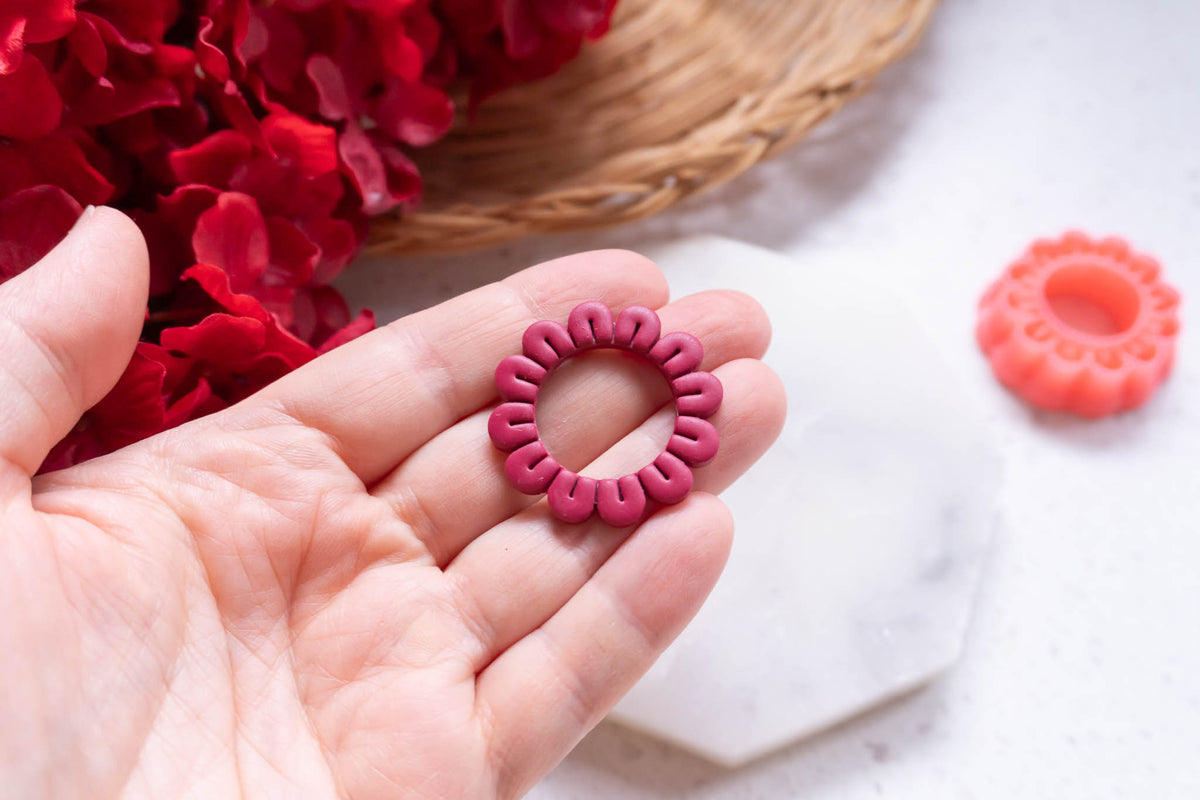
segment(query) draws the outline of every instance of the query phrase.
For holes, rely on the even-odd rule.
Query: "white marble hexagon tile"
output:
[[[993,523],[1000,469],[996,449],[977,416],[977,403],[952,374],[911,313],[890,293],[869,281],[878,249],[823,251],[818,260],[797,262],[767,250],[720,237],[696,237],[644,249],[665,271],[675,297],[710,288],[737,288],[759,298],[773,320],[773,343],[766,359],[782,375],[789,394],[789,419],[780,440],[758,466],[725,493],[738,527],[727,571],[696,620],[618,708],[614,718],[723,764],[738,764],[846,718],[935,676],[960,655],[980,565]],[[380,259],[363,264],[343,281],[351,296],[379,303],[384,320],[424,307],[514,271],[506,257],[472,255],[419,261],[391,271]]]
[[[973,402],[911,315],[893,295],[847,273],[844,264],[799,264],[777,254],[727,239],[702,237],[655,248],[648,253],[664,270],[676,296],[716,287],[743,290],[763,302],[774,324],[773,344],[766,360],[781,374],[789,394],[789,418],[777,445],[723,496],[736,517],[737,533],[727,570],[695,621],[617,708],[615,718],[725,764],[738,764],[861,711],[938,674],[959,657],[981,563],[994,524],[1001,471],[999,454]]]

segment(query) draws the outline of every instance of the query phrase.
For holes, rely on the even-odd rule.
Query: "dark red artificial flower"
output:
[[[328,348],[314,347],[288,331],[255,297],[237,292],[231,285],[228,273],[213,265],[197,264],[184,273],[184,280],[194,284],[187,305],[199,302],[196,324],[164,329],[160,337],[162,346],[197,363],[200,373],[222,399],[230,403],[238,401],[286,373],[306,363]],[[341,328],[353,327],[337,344],[373,328],[373,315],[366,311],[355,321],[336,319]]]
[[[117,385],[52,452],[43,470],[77,463],[236,402],[294,368],[374,327],[370,311],[354,316],[331,282],[359,251],[366,236],[368,216],[412,207],[420,198],[421,178],[409,154],[444,137],[455,116],[447,85],[457,77],[468,81],[473,103],[511,83],[550,74],[578,50],[582,41],[606,31],[614,0],[0,0],[0,282],[25,271],[67,234],[85,205],[110,204],[129,212],[145,234],[151,259],[150,301],[141,344]]]
[[[244,50],[246,81],[262,104],[277,104],[320,120],[337,133],[336,148],[342,167],[361,196],[363,212],[374,215],[414,202],[420,194],[418,171],[398,145],[425,146],[443,137],[453,121],[453,105],[440,83],[428,80],[426,69],[435,62],[442,44],[440,26],[427,0],[294,0],[253,6]]]
[[[557,72],[563,64],[576,56],[584,40],[598,38],[608,31],[617,0],[441,0],[438,6],[454,39],[464,73],[470,76],[472,106],[512,84],[539,79]]]

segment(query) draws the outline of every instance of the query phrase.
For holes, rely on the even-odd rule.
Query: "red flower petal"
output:
[[[376,141],[384,137],[370,136],[356,126],[351,125],[339,136],[338,145],[342,160],[363,199],[363,211],[369,215],[376,215],[390,210],[399,204],[410,202],[418,197],[421,187],[420,177],[416,167],[399,149],[388,145],[379,146]]]
[[[21,191],[0,202],[0,281],[9,279],[36,263],[64,238],[81,214],[80,205],[62,189],[52,186],[40,186]]]
[[[218,90],[212,89],[211,82],[203,82],[201,89],[209,89],[204,94],[205,100],[217,109],[232,127],[247,137],[256,148],[266,149],[266,144],[257,118],[240,92],[236,83],[229,81]]]
[[[306,71],[318,95],[318,111],[323,118],[333,121],[351,118],[353,111],[351,101],[342,72],[335,62],[326,55],[317,54],[310,57],[306,66]]]
[[[376,323],[374,314],[369,310],[363,310],[356,318],[331,335],[320,346],[319,353],[323,354],[362,335],[374,329]]]
[[[263,336],[256,355],[248,360],[241,355],[251,349],[251,343],[259,341],[257,330],[250,326],[227,323],[211,323],[201,332],[194,332],[198,325],[186,329],[175,327],[162,331],[162,346],[178,350],[233,369],[262,369],[258,377],[270,374],[269,380],[313,360],[318,352],[281,327],[268,311],[253,296],[237,293],[229,288],[229,276],[216,267],[206,264],[198,264],[184,272],[184,278],[196,281],[205,292],[231,314],[211,314],[199,322],[201,326],[214,317],[226,317],[256,321],[262,326]],[[229,344],[230,349],[223,354],[216,340],[226,335],[240,337],[237,344]],[[210,348],[200,357],[200,351],[191,348]],[[185,334],[177,331],[193,331]]]
[[[387,174],[382,158],[368,136],[359,128],[352,124],[338,137],[338,146],[340,155],[363,200],[363,210],[370,215],[382,214],[396,205],[388,186]]]
[[[563,35],[588,35],[607,22],[615,5],[615,0],[521,0],[530,2],[536,13],[546,25]]]
[[[179,356],[158,345],[145,341],[137,343],[137,351],[145,357],[154,361],[161,365],[164,371],[163,392],[165,397],[169,398],[178,396],[188,391],[187,386],[194,382],[190,379],[192,375],[194,363],[191,359]]]
[[[228,405],[225,401],[215,395],[211,385],[207,380],[200,378],[192,389],[170,405],[167,410],[164,421],[164,429],[170,429],[183,423],[223,409]]]
[[[146,356],[140,346],[134,353],[129,364],[112,391],[88,412],[95,419],[103,422],[106,444],[115,449],[161,430],[165,408],[163,388],[166,369],[162,364]]]
[[[361,241],[353,225],[345,220],[319,217],[305,221],[300,225],[309,238],[319,249],[319,257],[312,280],[319,284],[327,284],[333,281],[357,254]]]
[[[33,139],[47,135],[57,127],[62,114],[62,100],[41,61],[34,57],[21,58],[20,65],[10,74],[0,76],[0,136],[18,139]]]
[[[194,77],[195,58],[194,51],[185,47],[162,44],[154,47],[152,62],[152,68],[156,73],[174,80],[184,77]]]
[[[170,195],[159,198],[157,206],[158,213],[180,234],[191,233],[200,214],[215,204],[222,193],[216,188],[204,185],[183,185],[174,189]]]
[[[76,58],[87,73],[93,77],[99,77],[106,72],[108,64],[108,58],[107,49],[103,40],[94,23],[89,18],[82,18],[72,30],[68,38],[68,48],[71,54]]]
[[[328,126],[311,123],[294,114],[271,114],[261,121],[263,133],[272,148],[278,155],[289,159],[298,166],[305,177],[311,177],[336,170],[338,165],[336,146],[336,132]]]
[[[243,292],[252,287],[269,265],[269,242],[265,221],[254,198],[233,191],[220,194],[215,206],[198,217],[192,239],[193,249],[198,262],[221,267],[228,275],[234,292]]]
[[[11,143],[8,147],[0,146],[0,197],[8,196],[24,189],[43,184],[55,185],[68,192],[82,205],[100,205],[109,201],[115,188],[88,160],[79,144],[65,136],[56,134],[45,138]]]
[[[162,364],[146,355],[146,344],[139,344],[121,377],[111,391],[98,403],[86,412],[70,434],[56,445],[40,467],[39,472],[53,471],[105,454],[163,430],[165,426],[165,400],[163,387],[166,370]]]
[[[114,76],[102,80],[72,100],[72,114],[74,121],[87,126],[96,126],[110,123],[148,110],[178,107],[182,104],[182,98],[177,87],[169,80],[157,77],[133,79]]]
[[[236,293],[231,289],[228,275],[217,267],[203,264],[198,264],[186,270],[182,278],[194,280],[215,301],[232,314],[262,322],[265,335],[263,357],[269,357],[278,365],[283,365],[290,369],[300,366],[315,357],[315,351],[308,345],[279,326],[273,316],[265,310],[257,299],[249,295]],[[163,331],[163,346],[168,346],[168,332]],[[227,359],[217,359],[218,363],[226,363]]]
[[[418,169],[414,163],[398,148],[390,146],[381,146],[379,150],[387,168],[387,172],[389,189],[394,200],[399,203],[406,203],[416,200],[420,194],[422,185]]]
[[[66,35],[76,21],[75,0],[5,0],[4,15],[25,18],[24,40],[30,43],[38,43],[56,40]]]
[[[365,310],[352,320],[349,309],[344,299],[336,289],[330,286],[318,286],[308,288],[296,294],[294,302],[294,319],[293,330],[299,336],[319,348],[318,353],[324,353],[373,329],[375,325],[375,315],[369,310]]]
[[[245,67],[245,55],[244,46],[249,27],[250,13],[249,0],[210,0],[206,5],[206,11],[215,23],[215,29],[209,40],[234,60],[239,72]]]
[[[168,293],[174,288],[181,274],[196,261],[190,240],[199,216],[214,205],[220,194],[218,189],[200,185],[187,185],[176,188],[170,195],[158,198],[156,209],[152,212],[134,211],[132,215],[142,231],[149,249],[151,269],[150,296],[155,297]]]
[[[319,248],[295,223],[282,218],[272,217],[267,222],[270,245],[270,266],[262,278],[262,283],[267,286],[277,286],[296,287],[307,284],[311,279],[321,252]]]
[[[166,31],[175,21],[178,11],[176,3],[165,0],[86,0],[86,11],[99,16],[109,21],[125,40],[147,43],[157,43],[162,41]],[[73,2],[71,0],[55,0],[61,3]]]
[[[92,430],[78,427],[56,444],[38,469],[38,474],[53,472],[102,455],[108,452]]]
[[[460,64],[460,53],[456,46],[447,39],[443,39],[440,43],[438,48],[427,64],[423,77],[424,82],[439,87],[445,87],[459,74]]]
[[[170,328],[163,331],[160,338],[162,346],[185,354],[196,359],[228,365],[234,369],[248,365],[263,352],[266,342],[266,325],[257,319],[226,314],[211,314],[194,326]]]
[[[147,342],[140,342],[137,347],[137,353],[161,365],[165,372],[161,392],[166,407],[162,420],[161,430],[167,430],[185,422],[225,408],[228,404],[215,394],[211,382],[202,376],[205,365],[191,357],[172,352],[162,346]]]
[[[350,321],[350,310],[344,299],[336,289],[326,286],[308,288],[296,294],[293,303],[294,315],[292,329],[297,336],[310,343],[322,343]]]
[[[453,105],[448,95],[442,90],[419,83],[408,83],[395,79],[387,81],[387,87],[384,94],[375,105],[375,118],[381,130],[396,139],[415,146],[423,146],[431,144],[444,136],[450,129],[454,115]]]
[[[342,200],[345,190],[341,175],[335,171],[306,179],[295,165],[276,158],[263,156],[241,165],[230,180],[230,189],[254,196],[265,215],[296,218],[331,215],[335,212]]]
[[[459,38],[465,42],[472,42],[490,37],[493,32],[501,23],[501,13],[500,4],[494,0],[441,0],[438,9],[441,14],[447,17],[451,26]]]
[[[0,145],[0,197],[6,197],[20,190],[43,184],[53,182],[42,178],[38,168],[40,164],[34,162],[25,151],[25,147],[45,140],[34,140],[30,142],[13,142]]]
[[[190,280],[227,313],[211,313],[193,326],[164,329],[159,336],[162,346],[195,362],[182,386],[190,391],[192,378],[198,374],[209,382],[215,399],[205,400],[194,413],[200,413],[223,402],[235,402],[315,357],[316,351],[280,326],[276,318],[265,310],[256,298],[231,291],[227,274],[215,266],[199,264],[186,271],[183,277]]]
[[[510,58],[517,59],[529,58],[535,54],[542,43],[544,29],[540,18],[528,0],[500,0],[503,30],[505,37],[506,52]]]
[[[196,183],[221,188],[227,186],[235,170],[252,155],[252,146],[249,139],[238,131],[226,130],[217,132],[191,147],[175,151],[170,154],[170,163],[176,178],[181,184]]]
[[[380,34],[379,48],[385,65],[390,73],[407,82],[414,83],[419,80],[424,68],[425,56],[417,42],[408,36],[403,25],[395,22],[387,27]]]
[[[421,51],[425,62],[431,61],[439,50],[442,40],[442,26],[428,7],[417,6],[410,9],[404,18],[404,24],[407,35],[417,44]]]
[[[348,5],[363,12],[372,13],[379,17],[390,17],[398,14],[412,6],[416,0],[348,0]],[[322,1],[300,0],[309,6],[320,5]],[[295,6],[300,4],[294,2]]]
[[[132,38],[114,23],[111,13],[101,15],[89,12],[81,12],[79,18],[90,22],[100,34],[105,42],[126,53],[145,56],[152,55],[154,51],[154,46],[149,39]]]
[[[305,55],[313,49],[308,46],[304,33],[291,14],[281,8],[256,6],[252,11],[258,25],[266,31],[267,42],[262,47],[261,56],[257,57],[251,52],[247,52],[247,59],[257,61],[257,68],[271,86],[280,91],[290,92],[298,80],[305,65]]]
[[[206,76],[222,84],[230,80],[232,76],[228,59],[219,47],[210,41],[215,25],[212,19],[205,17],[201,17],[198,31],[195,42],[195,49],[197,64],[205,72]]]
[[[251,10],[251,15],[247,21],[246,37],[242,44],[241,53],[243,59],[248,63],[261,57],[267,52],[270,42],[270,35],[266,24],[257,8]]]
[[[22,60],[24,48],[24,38],[27,21],[25,17],[9,15],[0,17],[0,76],[7,75],[16,70]]]

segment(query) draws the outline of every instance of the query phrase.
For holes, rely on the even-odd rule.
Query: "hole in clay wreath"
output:
[[[571,357],[543,380],[536,405],[536,419],[539,435],[550,454],[566,468],[594,478],[617,478],[643,468],[665,449],[674,426],[674,405],[669,384],[656,367],[643,357],[620,350],[604,348],[584,352]],[[619,441],[621,445],[591,468],[584,468]],[[638,433],[625,442],[621,440],[640,426]]]
[[[1044,294],[1050,310],[1061,324],[1077,332],[1092,336],[1113,336],[1127,331],[1136,321],[1140,308],[1140,299],[1136,289],[1125,277],[1100,264],[1077,263],[1064,266],[1052,273],[1045,283]]]

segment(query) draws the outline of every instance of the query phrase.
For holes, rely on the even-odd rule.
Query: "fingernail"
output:
[[[85,227],[95,215],[96,207],[93,205],[89,205],[84,208],[75,222],[67,233],[68,237]]]

